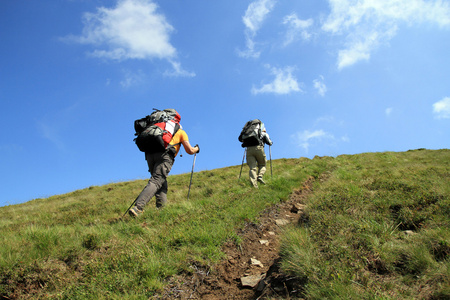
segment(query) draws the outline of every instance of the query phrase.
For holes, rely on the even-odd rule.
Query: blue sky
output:
[[[274,143],[271,149],[272,159],[322,156],[387,151],[405,151],[418,148],[437,149],[448,148],[450,139],[450,2],[434,0],[258,0],[254,1],[98,0],[1,0],[0,5],[0,141],[1,181],[0,206],[15,204],[96,185],[148,178],[145,160],[133,142],[134,134],[133,121],[152,112],[152,108],[176,108],[181,115],[181,122],[193,145],[200,144],[201,152],[197,155],[195,171],[208,170],[241,164],[244,151],[237,139],[244,122],[258,117],[264,122]],[[184,156],[177,158],[171,174],[190,173],[194,157],[182,152]],[[131,203],[136,195],[130,195]]]

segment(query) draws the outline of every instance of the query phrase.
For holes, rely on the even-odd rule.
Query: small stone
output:
[[[305,205],[297,203],[293,204],[293,205],[290,210],[291,213],[298,213],[302,211],[305,207]]]
[[[284,219],[276,219],[275,222],[278,226],[283,226],[288,224],[289,222],[288,220]]]
[[[255,266],[263,267],[263,265],[259,260],[252,258],[251,257],[251,261],[250,259],[252,265],[257,265]]]
[[[265,274],[260,274],[262,275],[253,275],[244,277],[240,277],[242,286],[254,288],[256,286],[257,286],[261,279],[265,278]]]

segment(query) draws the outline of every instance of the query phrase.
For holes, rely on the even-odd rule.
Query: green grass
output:
[[[154,209],[154,199],[149,203],[143,216],[137,220],[122,216],[147,182],[142,180],[97,186],[45,199],[36,199],[23,204],[0,208],[0,297],[23,299],[146,299],[160,293],[170,277],[191,270],[192,265],[213,267],[224,257],[221,248],[226,241],[241,242],[236,232],[247,222],[258,222],[258,215],[268,207],[288,199],[290,193],[311,177],[316,179],[313,193],[307,202],[306,214],[301,224],[287,228],[282,239],[282,269],[304,284],[304,299],[409,299],[413,298],[444,299],[449,298],[450,208],[450,150],[425,150],[398,153],[389,152],[306,159],[281,159],[273,161],[274,176],[270,179],[270,171],[266,174],[267,184],[256,191],[250,187],[246,168],[238,182],[239,166],[194,173],[190,199],[186,200],[191,173],[169,176],[169,205],[161,210]]]
[[[0,251],[0,295],[10,298],[96,299],[113,298],[146,299],[161,290],[170,276],[189,270],[192,264],[213,265],[223,257],[221,247],[227,240],[240,241],[235,230],[249,221],[256,221],[260,212],[269,206],[288,198],[290,192],[309,176],[297,160],[274,160],[275,175],[267,186],[262,186],[257,193],[249,185],[246,174],[238,183],[239,166],[194,173],[189,201],[187,197],[190,174],[169,176],[169,205],[161,210],[154,209],[154,202],[150,202],[143,216],[136,221],[126,216],[123,220],[119,219],[146,184],[145,180],[97,186],[45,199],[37,199],[23,204],[0,208],[0,229],[2,233]]]
[[[282,250],[284,271],[305,280],[306,299],[449,299],[450,263],[450,154],[448,150],[424,151],[397,153],[368,153],[351,156],[340,156],[335,159],[336,169],[325,183],[317,184],[313,195],[308,201],[306,222],[288,230],[284,236]]]

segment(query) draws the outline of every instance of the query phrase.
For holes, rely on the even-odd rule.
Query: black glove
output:
[[[198,148],[198,152],[197,153],[201,152],[200,151],[200,148],[198,144],[197,144],[193,147],[197,147]]]

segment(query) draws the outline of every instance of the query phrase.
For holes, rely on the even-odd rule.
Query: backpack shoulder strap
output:
[[[181,146],[182,142],[177,143],[175,144],[171,144],[172,141],[175,135],[176,135],[180,128],[180,125],[177,123],[176,123],[174,132],[172,136],[172,138],[168,145],[167,144],[166,152],[172,154],[174,157],[177,152],[175,147],[178,146],[182,147]]]
[[[180,125],[177,123],[175,123],[175,126],[173,134],[171,139],[167,147],[179,145],[181,144],[181,142],[176,144],[170,144],[175,136],[179,130],[180,129]]]

